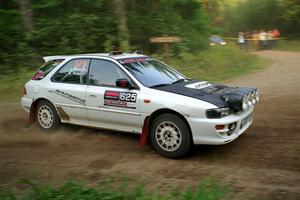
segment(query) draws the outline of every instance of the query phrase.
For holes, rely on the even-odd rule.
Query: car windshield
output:
[[[223,42],[223,39],[219,37],[215,36],[213,36],[208,39],[212,42],[214,42],[218,43]]]
[[[150,87],[156,87],[168,85],[179,82],[186,79],[185,77],[178,72],[166,65],[162,63],[157,60],[149,58],[130,58],[128,59],[123,59],[118,61],[133,75],[133,76],[145,86]]]

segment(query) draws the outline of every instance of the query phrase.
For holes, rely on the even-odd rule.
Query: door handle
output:
[[[94,94],[89,94],[89,98],[90,97],[96,98],[98,96]]]
[[[52,92],[51,93],[55,91],[53,90],[48,90],[48,92]]]

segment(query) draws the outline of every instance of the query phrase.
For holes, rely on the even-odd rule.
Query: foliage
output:
[[[238,5],[226,13],[226,19],[229,21],[227,31],[236,33],[242,31],[268,29],[279,28],[283,28],[277,26],[282,23],[282,19],[279,18],[282,14],[282,11],[278,4],[277,0],[262,0],[260,1],[248,0],[238,4]],[[273,14],[276,13],[276,15]]]
[[[285,35],[289,35],[300,34],[300,0],[262,0],[258,1],[254,0],[246,0],[244,1],[240,1],[232,6],[228,6],[223,12],[223,17],[225,22],[226,22],[224,26],[228,33],[235,34],[240,31],[257,30],[268,30],[272,29],[277,28]]]
[[[139,0],[127,0],[128,25],[130,32],[130,42],[132,46],[139,49],[143,49],[152,53],[157,50],[157,44],[154,45],[149,43],[149,38],[154,36],[173,35],[181,36],[182,40],[181,44],[173,44],[175,54],[176,53],[186,51],[195,51],[207,48],[207,39],[210,31],[210,27],[208,24],[208,19],[206,13],[202,8],[202,4],[194,0],[176,0],[172,1],[166,0],[154,1],[150,0],[146,0],[141,4]]]
[[[212,179],[200,182],[199,186],[195,189],[191,188],[175,190],[168,194],[162,195],[156,192],[147,192],[145,188],[145,184],[138,185],[129,190],[126,182],[121,183],[119,187],[116,188],[112,181],[111,186],[99,184],[98,187],[88,187],[81,183],[69,181],[60,186],[55,186],[39,184],[34,183],[28,180],[25,181],[25,184],[30,187],[24,192],[23,190],[22,195],[16,195],[12,190],[1,188],[0,193],[0,199],[7,200],[37,200],[41,199],[46,200],[76,200],[80,199],[85,200],[95,200],[99,199],[114,200],[175,200],[215,200],[224,199],[228,194],[228,187],[222,184],[218,184]]]
[[[170,64],[179,71],[185,75],[194,79],[206,80],[211,81],[221,81],[225,80],[253,72],[262,68],[266,64],[265,60],[254,55],[249,54],[240,51],[235,48],[228,46],[212,46],[211,48],[202,51],[195,54],[191,54],[183,53],[176,57],[170,60]]]
[[[286,31],[293,34],[300,34],[300,0],[281,0],[279,1],[283,9],[283,13],[281,17],[282,17],[287,24],[286,27],[287,30]]]
[[[275,48],[276,50],[289,51],[300,51],[300,39],[291,39],[289,40],[282,40],[278,41],[276,46]]]
[[[110,36],[116,31],[113,18],[109,15],[109,11],[107,9],[108,5],[103,0],[93,1],[72,1],[66,0],[62,1],[58,0],[54,0],[50,1],[46,0],[38,0],[33,2],[33,5],[35,24],[36,29],[32,35],[32,42],[36,43],[36,45],[41,55],[62,54],[77,53],[92,52],[105,51],[108,46],[109,48],[112,42]]]
[[[9,73],[5,75],[0,77],[0,93],[2,94],[0,97],[0,102],[20,101],[20,99],[23,94],[23,90],[25,83],[29,80],[30,80],[33,75],[34,71],[27,69],[23,69],[16,73]]]
[[[85,0],[81,1],[63,0],[37,0],[33,1],[27,0],[10,0],[0,1],[0,68],[1,66],[0,75],[10,72],[18,73],[21,69],[40,65],[42,61],[41,57],[49,55],[106,52],[120,47],[120,45],[127,42],[122,40],[127,37],[120,37],[124,34],[119,32],[118,25],[120,18],[117,13],[116,7],[120,4],[105,0]],[[125,2],[125,9],[127,26],[129,31],[129,44],[131,49],[137,48],[149,52],[153,52],[158,49],[158,45],[151,45],[149,41],[149,37],[164,35],[178,35],[182,37],[183,42],[174,46],[173,52],[179,52],[203,49],[207,46],[207,36],[209,32],[208,20],[205,13],[201,7],[201,2],[194,0],[177,0],[173,1],[163,0],[155,1],[147,0],[142,3],[137,0],[120,0]],[[28,6],[24,8],[21,7],[21,2],[29,2]],[[28,30],[28,21],[33,24],[33,30]]]
[[[112,48],[115,44],[115,34],[116,30],[113,18],[109,13],[107,2],[103,0],[94,0],[76,1],[66,0],[62,1],[58,0],[39,0],[33,1],[30,8],[33,12],[34,30],[30,31],[26,30],[21,18],[19,6],[14,0],[10,0],[2,5],[0,12],[1,21],[0,26],[0,36],[1,40],[0,47],[1,51],[0,55],[1,63],[1,68],[0,75],[8,71],[17,72],[20,68],[32,67],[41,63],[41,57],[46,55],[63,54],[71,54],[91,52],[100,52]]]
[[[171,50],[172,55],[178,55],[186,53],[195,54],[208,48],[208,43],[207,39],[210,34],[227,33],[235,34],[239,31],[278,28],[285,34],[300,34],[300,0],[263,0],[259,1],[251,0],[240,1],[234,0],[159,0],[155,1],[149,0],[142,1],[136,0],[84,0],[80,1],[64,0],[0,0],[0,76],[9,73],[18,73],[24,69],[28,69],[38,66],[43,62],[41,57],[49,55],[105,52],[129,45],[128,49],[140,49],[149,54],[161,52],[161,45],[148,42],[151,36],[174,35],[182,37],[182,42],[173,44]],[[26,7],[19,5],[27,3]],[[33,24],[29,27],[28,23]]]

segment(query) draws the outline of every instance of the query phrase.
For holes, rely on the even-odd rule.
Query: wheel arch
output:
[[[47,101],[53,105],[53,106],[56,110],[56,112],[57,112],[60,119],[58,120],[61,120],[59,113],[58,114],[57,109],[52,102],[48,99],[41,97],[36,99],[32,102],[30,109],[29,118],[29,122],[30,124],[35,122],[36,118],[35,120],[35,115],[38,103],[44,100],[45,101]]]
[[[189,124],[186,118],[180,113],[172,109],[166,108],[162,108],[153,112],[148,116],[145,119],[143,124],[144,124],[141,138],[140,145],[143,146],[148,143],[148,142],[150,135],[150,133],[149,135],[151,125],[156,118],[161,115],[166,113],[170,113],[175,115],[182,119],[186,124],[189,130],[189,133],[191,137],[191,141],[193,145],[193,136],[190,125]],[[146,138],[145,136],[146,134]]]

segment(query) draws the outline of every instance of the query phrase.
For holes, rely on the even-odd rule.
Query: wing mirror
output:
[[[122,88],[133,89],[137,88],[127,79],[117,79],[116,82],[116,86]]]

